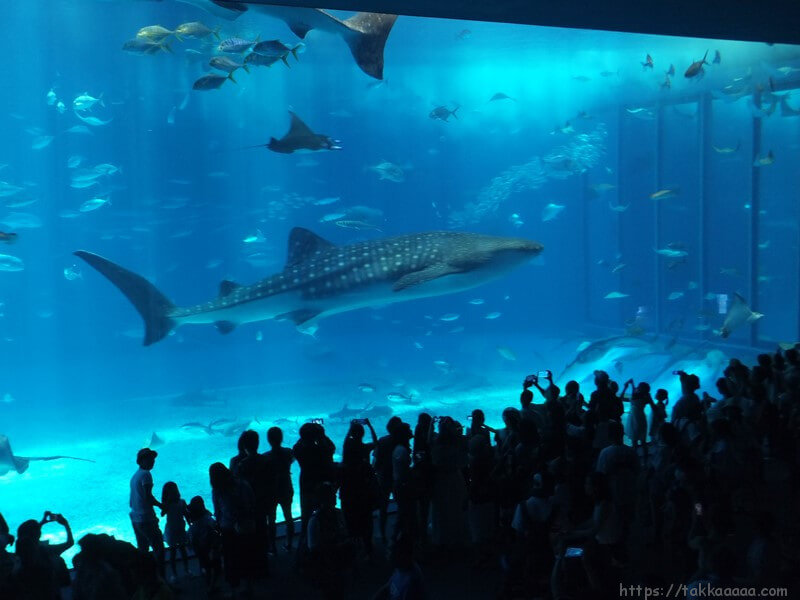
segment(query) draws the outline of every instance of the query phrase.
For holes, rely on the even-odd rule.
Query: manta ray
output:
[[[251,285],[243,285],[227,280],[221,282],[218,296],[203,303],[181,307],[177,306],[151,283],[142,277],[96,254],[81,250],[74,253],[103,275],[125,295],[143,318],[145,326],[144,345],[154,344],[182,324],[214,324],[222,334],[230,333],[238,324],[272,319],[292,321],[296,326],[310,327],[319,318],[338,313],[418,298],[442,295],[469,289],[501,276],[537,256],[544,249],[540,243],[525,239],[443,231],[410,234],[342,246],[337,246],[306,229],[296,227],[290,232],[287,262],[283,270]]]
[[[216,0],[179,0],[203,9],[217,16],[228,18],[235,18],[251,9],[284,21],[295,35],[303,40],[309,31],[315,29],[338,35],[343,39],[350,49],[352,55],[360,69],[368,75],[379,80],[383,80],[384,56],[384,48],[390,32],[398,15],[374,13],[358,13],[352,17],[342,20],[321,9],[274,5],[266,0],[246,0],[238,1]]]
[[[31,461],[47,461],[63,459],[75,460],[94,463],[94,460],[61,455],[44,457],[24,457],[14,455],[7,436],[0,434],[0,476],[4,476],[12,470],[22,475],[28,468]]]
[[[337,150],[341,149],[340,142],[329,137],[330,136],[314,133],[294,112],[288,111],[291,119],[289,131],[280,139],[272,137],[268,143],[262,145],[275,152],[288,154],[296,152],[310,152],[324,150]]]
[[[737,293],[734,293],[732,301],[722,326],[719,331],[719,336],[726,339],[734,330],[747,323],[752,323],[764,317],[763,313],[754,312],[743,297]]]

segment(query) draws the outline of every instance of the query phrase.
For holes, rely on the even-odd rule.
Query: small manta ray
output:
[[[741,147],[741,139],[737,143],[736,147],[719,147],[712,144],[712,147],[715,152],[719,154],[732,154],[738,152]]]
[[[685,73],[685,78],[693,78],[698,76],[702,77],[704,73],[703,65],[709,64],[706,59],[708,54],[708,49],[702,59],[698,61],[693,62],[687,69]]]
[[[218,424],[216,420],[207,425],[197,422],[191,422],[181,425],[182,428],[190,428],[199,429],[205,432],[208,436],[221,433],[219,430],[214,429],[214,426]]]
[[[669,70],[664,73],[667,75],[667,77],[671,77],[675,75],[675,69],[673,64],[670,64],[670,66]]]
[[[768,166],[774,164],[775,160],[774,153],[770,149],[766,156],[757,156],[753,162],[753,166],[758,167]]]
[[[489,102],[503,100],[510,100],[516,102],[516,99],[502,92],[498,92],[493,95],[488,101]]]
[[[654,68],[654,63],[653,59],[649,53],[646,56],[645,62],[642,62],[643,69],[649,68],[652,69]]]
[[[752,311],[750,307],[742,296],[737,293],[733,295],[733,299],[722,326],[719,331],[719,336],[723,338],[728,338],[731,333],[742,325],[748,323],[752,323],[764,317],[764,314]]]
[[[721,55],[719,50],[715,50],[715,55],[712,64],[720,64],[721,62]]]
[[[44,457],[29,457],[15,456],[12,450],[7,436],[0,434],[0,476],[3,476],[13,470],[20,474],[24,473],[28,469],[30,461],[47,461],[63,459],[75,460],[94,463],[94,460],[61,455]]]
[[[344,420],[354,418],[370,408],[373,403],[369,403],[362,409],[351,408],[345,403],[342,408],[338,411],[333,412],[328,415],[328,418],[333,419]]]
[[[294,112],[289,111],[291,119],[289,131],[280,139],[272,137],[268,143],[254,147],[264,146],[275,152],[289,154],[296,152],[310,152],[324,150],[341,150],[340,142],[326,135],[314,133]]]
[[[156,449],[163,446],[165,444],[165,440],[159,436],[156,432],[152,432],[149,440],[145,447],[152,449]]]
[[[550,133],[550,135],[554,135],[557,133],[561,133],[566,135],[576,132],[570,121],[566,121],[563,127],[559,127],[561,126],[556,126]]]

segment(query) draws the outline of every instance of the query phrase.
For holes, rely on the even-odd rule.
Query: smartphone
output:
[[[351,424],[355,424],[366,425],[367,419],[363,418],[357,418],[351,420]]]
[[[466,417],[467,421],[471,421],[472,419],[472,415],[469,415]]]
[[[324,419],[322,418],[313,418],[308,421],[310,422],[308,423],[324,425]]]
[[[577,547],[567,547],[565,553],[565,558],[579,558],[583,556],[583,548]]]
[[[551,372],[550,370],[546,370],[544,371],[539,371],[538,374],[538,379],[541,380],[549,379],[551,376]]]
[[[678,375],[678,376],[683,374],[683,371],[675,370],[673,370],[672,373],[674,375]]]
[[[697,503],[694,505],[695,513],[698,516],[702,516],[703,512],[702,504],[701,503]]]
[[[531,374],[526,377],[524,381],[524,387],[529,387],[535,383],[537,379],[537,375]]]

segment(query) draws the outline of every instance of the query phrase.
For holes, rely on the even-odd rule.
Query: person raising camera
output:
[[[68,522],[62,515],[46,511],[41,521],[29,520],[22,523],[17,530],[16,553],[18,560],[11,577],[12,589],[19,595],[10,597],[31,598],[60,598],[60,589],[70,584],[69,573],[61,554],[74,545],[73,533]],[[64,527],[67,539],[61,544],[51,544],[41,541],[42,527],[52,521]]]

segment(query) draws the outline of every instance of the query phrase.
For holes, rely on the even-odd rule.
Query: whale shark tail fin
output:
[[[144,320],[145,326],[145,336],[142,344],[147,346],[159,341],[165,337],[176,325],[176,321],[169,316],[174,308],[174,304],[151,283],[141,276],[118,265],[98,255],[80,250],[73,253],[85,261],[103,275],[121,291],[134,306]]]

